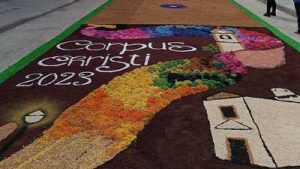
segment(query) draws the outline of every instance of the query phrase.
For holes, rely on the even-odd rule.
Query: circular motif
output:
[[[181,4],[163,4],[159,6],[163,8],[174,9],[181,9],[186,8],[186,6]]]

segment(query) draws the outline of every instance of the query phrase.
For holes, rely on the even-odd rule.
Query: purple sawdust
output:
[[[160,7],[170,9],[179,9],[188,8],[184,5],[180,4],[164,4],[160,5]]]

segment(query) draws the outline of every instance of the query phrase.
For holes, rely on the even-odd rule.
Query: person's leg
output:
[[[295,3],[296,12],[297,16],[298,24],[298,28],[297,33],[300,33],[300,3]]]
[[[270,13],[272,5],[272,0],[267,0],[267,12],[263,15],[266,16],[270,17]]]
[[[274,16],[276,16],[276,9],[277,7],[276,0],[271,0],[272,2],[271,1],[272,5],[272,12],[270,14]]]

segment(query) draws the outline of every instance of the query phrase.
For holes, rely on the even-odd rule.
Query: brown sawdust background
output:
[[[113,0],[113,3],[92,18],[86,23],[91,24],[176,24],[199,25],[228,26],[263,27],[258,22],[251,18],[243,12],[237,7],[228,0],[186,0],[184,1],[172,0]],[[184,9],[169,9],[161,8],[160,5],[166,3],[174,3],[183,4],[188,7]]]

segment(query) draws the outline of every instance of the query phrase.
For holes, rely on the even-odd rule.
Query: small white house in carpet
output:
[[[269,99],[249,97],[239,97],[235,95],[226,93],[220,93],[208,98],[204,102],[210,124],[210,128],[214,144],[215,153],[218,158],[225,160],[229,160],[233,162],[246,164],[263,166],[273,168],[291,166],[300,166],[300,101],[299,96],[287,89],[279,88],[273,88],[271,90],[275,96],[274,99]]]

